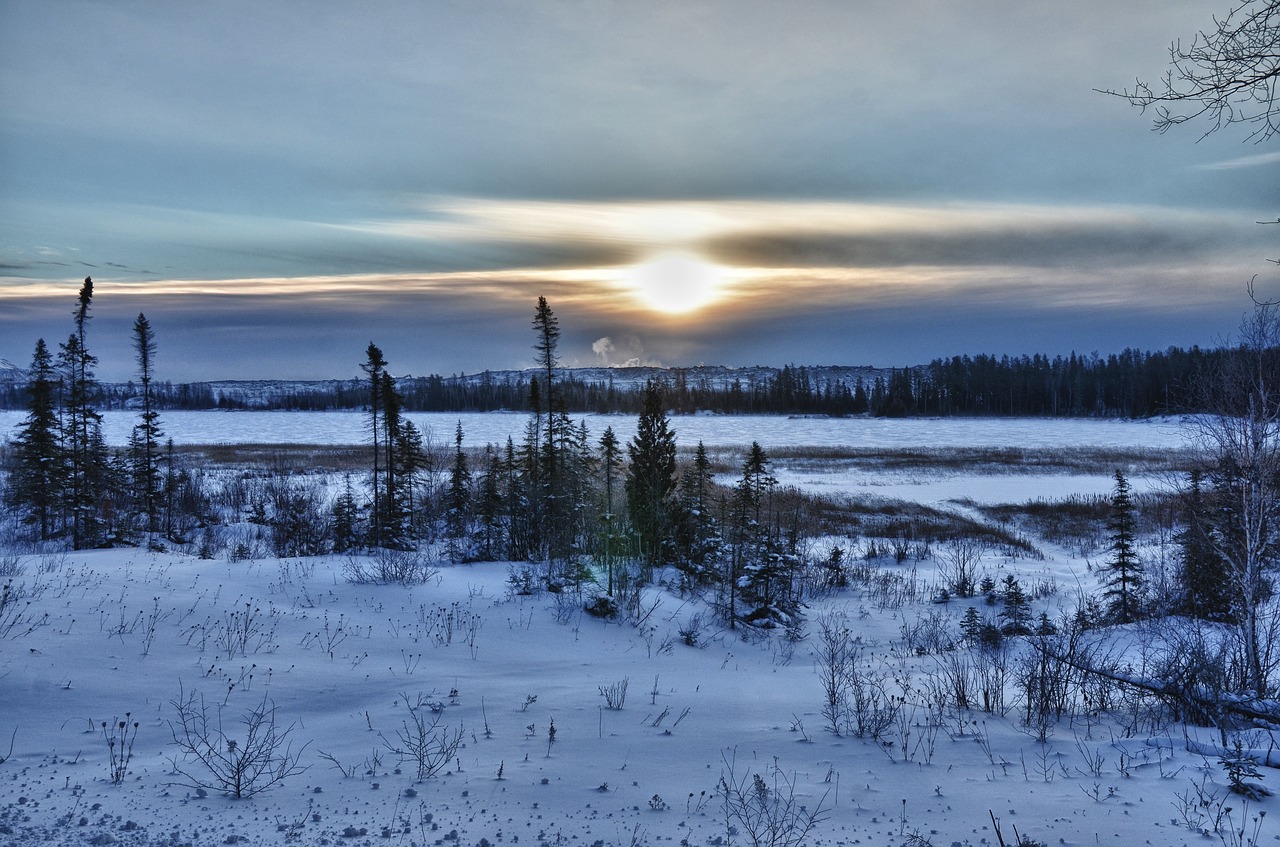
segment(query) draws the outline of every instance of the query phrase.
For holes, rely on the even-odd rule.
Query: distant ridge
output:
[[[27,377],[26,371],[13,364],[6,359],[0,358],[0,383],[21,383],[26,381]]]

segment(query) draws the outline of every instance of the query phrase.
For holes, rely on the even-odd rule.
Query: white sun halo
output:
[[[638,296],[653,309],[672,314],[680,314],[693,311],[714,299],[722,279],[721,268],[689,252],[674,251],[660,254],[627,270],[626,276]]]

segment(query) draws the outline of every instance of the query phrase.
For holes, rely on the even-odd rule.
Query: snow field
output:
[[[1063,718],[1039,740],[1019,722],[1022,703],[1010,670],[1003,713],[937,705],[943,663],[969,650],[919,655],[904,646],[904,631],[937,623],[953,634],[966,607],[995,616],[981,598],[934,605],[937,558],[874,567],[886,580],[918,580],[917,600],[897,606],[862,584],[810,602],[804,641],[722,628],[704,602],[659,585],[646,589],[644,625],[601,621],[584,614],[576,598],[511,595],[506,564],[448,565],[420,586],[348,583],[343,557],[206,561],[177,553],[120,549],[69,554],[0,556],[32,604],[18,612],[45,625],[0,639],[0,757],[14,743],[0,770],[0,845],[506,845],[708,845],[751,844],[741,821],[727,820],[718,786],[760,775],[809,812],[822,811],[803,845],[995,846],[994,814],[1007,844],[1017,832],[1050,845],[1238,845],[1279,841],[1272,797],[1249,803],[1227,793],[1223,767],[1189,742],[1212,734],[1143,718],[1147,704],[1133,697],[1101,716]],[[1180,449],[1182,436],[1169,423],[1010,421],[885,422],[677,417],[680,443],[846,446],[1107,446]],[[1108,473],[1001,472],[990,468],[900,470],[798,460],[773,464],[780,482],[823,494],[873,495],[971,513],[956,499],[995,504],[1110,492]],[[248,800],[193,786],[176,769],[200,776],[199,764],[182,760],[174,737],[175,701],[195,691],[230,739],[242,739],[241,716],[268,702],[305,771]],[[819,620],[840,615],[902,706],[884,741],[831,734],[825,727],[822,687],[815,666]],[[181,443],[250,441],[327,444],[362,440],[363,415],[342,413],[166,413],[166,429]],[[1044,560],[985,553],[981,571],[1049,589],[1033,607],[1054,617],[1097,586],[1096,576],[1067,550],[1038,542]],[[438,706],[441,729],[462,729],[461,743],[439,774],[423,781],[394,749],[410,720],[404,699]],[[524,415],[462,417],[470,447],[519,433]],[[126,713],[139,724],[121,785],[111,781],[119,752],[106,741]],[[628,682],[623,709],[609,709],[599,689]],[[1134,491],[1158,489],[1166,480],[1135,468]],[[696,647],[683,643],[680,632],[699,613],[704,622]],[[449,433],[459,416],[441,416],[432,430]],[[606,419],[624,440],[626,417]],[[241,650],[227,631],[248,632]],[[255,528],[230,526],[230,539]]]
[[[49,614],[48,625],[4,642],[0,659],[0,731],[16,732],[13,756],[0,767],[0,800],[8,842],[64,844],[355,844],[729,844],[717,783],[734,760],[737,776],[779,768],[794,781],[797,802],[826,813],[805,844],[909,844],[913,834],[943,845],[995,844],[989,810],[1009,828],[1051,844],[1201,844],[1205,837],[1178,825],[1177,798],[1205,775],[1221,794],[1220,768],[1186,752],[1181,740],[1130,738],[1114,720],[1057,727],[1044,745],[1017,728],[1017,704],[1003,717],[975,710],[934,715],[921,695],[939,659],[898,650],[903,625],[938,611],[958,618],[962,603],[879,609],[853,590],[813,604],[807,641],[793,645],[708,627],[698,648],[680,643],[679,628],[698,605],[655,587],[645,599],[657,605],[643,630],[573,612],[558,623],[554,598],[507,596],[505,565],[442,566],[438,577],[416,587],[349,585],[340,558],[230,563],[125,549],[23,560],[25,584],[44,586],[33,607]],[[238,800],[176,784],[171,724],[180,690],[200,693],[233,738],[238,716],[269,698],[308,770],[251,799]],[[903,724],[909,747],[829,734],[820,713],[822,691],[814,669],[815,620],[828,612],[840,613],[896,679],[916,693]],[[464,728],[463,745],[441,775],[421,783],[390,749],[407,715],[403,695],[443,704],[442,725]],[[140,723],[123,784],[111,784],[109,751],[100,724],[127,714]],[[228,616],[246,608],[259,611],[262,627],[241,653],[218,647]],[[480,617],[473,650],[456,627],[450,644],[427,621],[441,609]],[[599,688],[628,680],[624,708],[608,710]]]

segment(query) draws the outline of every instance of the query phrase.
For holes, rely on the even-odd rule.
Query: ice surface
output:
[[[955,447],[987,446],[1033,448],[1065,446],[1175,449],[1185,446],[1184,430],[1178,418],[1139,420],[1020,418],[800,418],[758,415],[738,416],[694,415],[670,418],[680,446],[692,447],[700,440],[710,446],[745,446],[756,440],[766,449],[798,446],[874,448]],[[168,411],[161,414],[163,433],[179,444],[254,443],[271,444],[366,444],[368,415],[358,412],[210,411]],[[519,442],[530,416],[519,413],[411,413],[406,416],[438,443],[451,443],[456,423],[462,422],[467,445],[504,444],[509,436]],[[636,416],[623,415],[573,415],[574,422],[585,421],[594,440],[610,425],[623,442],[635,434]],[[113,411],[104,412],[104,435],[109,445],[124,446],[137,419],[135,412]],[[25,412],[0,410],[0,433],[10,433],[25,417]]]

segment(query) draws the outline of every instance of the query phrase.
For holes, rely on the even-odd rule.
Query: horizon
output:
[[[1161,78],[1170,42],[1210,25],[1212,9],[1192,0],[1038,8],[997,0],[941,9],[920,0],[877,9],[820,1],[784,9],[767,3],[656,4],[600,10],[567,3],[384,3],[370,15],[337,2],[314,3],[305,17],[286,4],[225,3],[210,7],[9,2],[0,14],[0,357],[25,368],[37,337],[55,347],[70,331],[77,290],[85,274],[96,281],[89,343],[104,381],[126,382],[134,372],[129,326],[144,311],[157,334],[156,376],[174,382],[264,379],[310,380],[358,370],[366,344],[376,341],[396,372],[438,374],[520,369],[531,363],[533,303],[544,294],[560,321],[565,367],[844,361],[903,368],[954,355],[1023,355],[1217,345],[1232,335],[1250,304],[1245,287],[1255,276],[1264,299],[1280,288],[1266,273],[1280,191],[1280,151],[1224,133],[1151,133],[1150,116],[1098,91]]]

